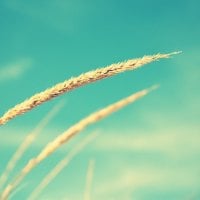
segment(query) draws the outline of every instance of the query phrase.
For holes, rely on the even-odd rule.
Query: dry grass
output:
[[[61,108],[63,105],[62,101],[61,103],[60,103],[53,107],[41,121],[33,130],[30,134],[28,134],[15,152],[9,161],[4,171],[0,177],[0,189],[3,188],[4,185],[9,177],[9,175],[13,170],[17,164],[18,162],[22,157],[25,152],[28,148],[34,141],[39,134],[41,133],[44,128],[49,122],[56,114]]]
[[[86,176],[86,186],[84,196],[84,200],[91,200],[91,194],[92,186],[93,178],[94,174],[95,162],[94,160],[90,160],[89,162],[88,169]]]
[[[101,110],[94,113],[83,119],[76,124],[71,127],[65,132],[61,134],[57,137],[51,142],[45,146],[41,152],[34,158],[30,159],[30,160],[21,171],[17,178],[13,180],[10,184],[8,184],[2,194],[2,199],[6,199],[16,186],[18,186],[25,176],[42,161],[45,159],[54,152],[65,143],[71,139],[74,136],[80,132],[89,125],[98,121],[106,117],[112,113],[133,102],[144,96],[150,92],[151,90],[155,89],[155,85],[154,87],[140,91],[111,105],[106,107]]]
[[[79,143],[68,153],[66,157],[61,160],[52,170],[48,173],[33,191],[27,199],[30,200],[32,200],[37,199],[40,194],[48,185],[64,168],[68,165],[73,158],[83,150],[83,148],[95,138],[96,138],[98,134],[97,133],[93,133],[86,137],[83,141]]]
[[[80,76],[72,78],[61,83],[56,84],[55,86],[37,94],[36,94],[30,98],[19,104],[7,111],[0,119],[0,125],[4,124],[15,117],[24,113],[31,110],[37,106],[58,96],[62,94],[70,91],[74,89],[82,86],[96,81],[102,79],[121,73],[128,70],[133,70],[138,68],[141,66],[160,59],[163,58],[167,58],[172,55],[180,52],[173,52],[175,53],[165,54],[158,54],[150,56],[145,56],[141,58],[134,59],[119,63],[115,64],[113,64],[107,67],[94,70],[80,75]]]
[[[143,65],[162,58],[167,58],[173,54],[179,53],[175,52],[170,54],[158,54],[151,56],[145,56],[141,58],[130,60],[103,68],[88,72],[79,76],[65,81],[56,85],[51,88],[44,91],[33,96],[20,104],[17,105],[6,112],[0,119],[0,125],[4,124],[13,118],[24,113],[45,102],[53,98],[76,88],[95,81],[112,76],[119,73],[129,70],[137,69],[139,67]],[[29,161],[19,173],[4,189],[0,197],[1,200],[6,200],[14,189],[19,186],[21,182],[26,176],[34,168],[41,162],[54,152],[60,147],[64,144],[68,142],[72,137],[76,135],[88,126],[106,117],[112,113],[137,100],[144,96],[157,87],[154,87],[140,91],[127,97],[100,110],[88,116],[69,128],[68,130],[61,134],[43,148],[41,152],[35,157],[29,160]],[[31,133],[31,136],[27,136],[23,145],[19,149],[14,157],[8,165],[9,170],[6,171],[6,176],[8,176],[8,173],[27,148],[30,143],[32,142],[36,135]],[[48,178],[43,180],[41,184],[43,188],[52,180],[65,165],[69,160],[68,156],[67,159],[62,161],[50,174]],[[79,146],[78,150],[72,151],[70,159],[81,149]],[[90,196],[85,195],[85,199],[90,199]],[[40,193],[41,189],[40,187],[33,196],[39,191]],[[30,199],[33,199],[30,195]],[[89,194],[90,192],[88,188]]]

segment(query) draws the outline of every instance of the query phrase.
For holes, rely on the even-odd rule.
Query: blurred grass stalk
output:
[[[64,104],[65,103],[61,102],[57,104],[47,113],[47,114],[34,129],[31,133],[28,134],[15,152],[9,161],[7,165],[0,178],[0,189],[3,188],[4,185],[9,177],[9,176],[14,169],[18,162],[21,158],[30,145],[33,143],[36,138],[41,132],[44,128],[49,122],[59,111],[63,106]]]
[[[82,151],[84,147],[98,136],[98,133],[92,133],[92,134],[87,136],[87,137],[83,139],[83,141],[79,143],[74,147],[72,149],[67,155],[67,156],[58,163],[43,179],[37,186],[30,195],[27,199],[29,200],[33,200],[38,198],[38,197],[41,193],[58,174],[66,167],[67,167],[71,160],[78,154]]]
[[[84,200],[91,200],[91,196],[92,186],[93,178],[94,174],[95,162],[94,160],[90,160],[89,162],[88,169],[86,176],[86,184],[84,196]]]
[[[106,117],[116,111],[131,103],[132,103],[141,98],[153,90],[157,88],[157,86],[150,87],[152,88],[142,90],[127,97],[100,110],[86,117],[68,129],[68,130],[57,137],[51,142],[45,146],[41,152],[34,158],[30,159],[30,160],[21,171],[19,175],[9,184],[7,186],[3,192],[0,199],[3,200],[9,199],[8,198],[10,194],[20,183],[31,170],[35,167],[42,161],[48,157],[48,156],[54,152],[65,143],[84,129],[91,124],[92,124]]]

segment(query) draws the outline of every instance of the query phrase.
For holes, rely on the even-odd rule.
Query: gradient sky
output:
[[[98,132],[97,138],[85,147],[41,195],[39,199],[68,199],[79,200],[83,199],[88,164],[91,159],[95,160],[94,175],[91,196],[94,200],[183,200],[200,199],[200,180],[200,96],[199,92],[200,84],[200,23],[199,0],[166,1],[151,0],[114,0],[101,1],[95,0],[45,0],[41,1],[7,0],[0,0],[0,111],[1,115],[8,109],[32,95],[68,78],[93,69],[132,58],[159,53],[167,53],[182,50],[181,54],[148,65],[136,71],[127,72],[105,80],[85,86],[51,101],[24,115],[12,120],[0,128],[0,173],[3,171],[9,159],[23,139],[40,121],[51,109],[61,101],[65,103],[63,108],[45,128],[20,161],[11,175],[12,178],[21,169],[31,156],[35,156],[46,143],[61,133],[74,123],[91,113],[103,107],[144,88],[159,83],[161,87],[141,100],[129,106],[87,129],[32,171],[23,182],[20,190],[10,199],[25,200],[33,189],[50,169],[87,135]]]

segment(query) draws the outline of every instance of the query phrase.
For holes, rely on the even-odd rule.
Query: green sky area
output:
[[[14,177],[30,158],[38,153],[43,146],[76,122],[91,113],[131,94],[155,84],[160,84],[160,88],[137,102],[123,109],[104,120],[90,127],[42,163],[28,175],[10,199],[17,200],[27,199],[31,192],[51,169],[72,149],[83,140],[86,136],[97,132],[98,136],[82,150],[43,192],[37,199],[83,200],[88,164],[92,158],[95,162],[91,193],[91,199],[98,200],[183,200],[200,199],[200,127],[199,123],[200,117],[200,55],[200,14],[199,10],[200,2],[196,0],[154,0],[150,1],[144,0],[84,0],[36,0],[32,1],[18,0],[0,0],[0,115],[32,95],[67,79],[85,72],[114,63],[130,59],[158,53],[169,53],[175,51],[182,51],[182,53],[147,65],[135,71],[130,71],[80,88],[44,104],[29,112],[12,120],[0,128],[0,175],[2,174],[9,159],[27,134],[34,129],[43,117],[59,103],[65,103],[62,108],[43,130],[36,140],[30,147],[19,162],[9,178]]]

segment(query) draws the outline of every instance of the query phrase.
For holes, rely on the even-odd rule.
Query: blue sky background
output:
[[[65,105],[62,109],[43,131],[21,160],[11,177],[20,170],[31,156],[35,156],[46,143],[61,133],[74,123],[91,113],[132,93],[157,83],[161,85],[160,89],[102,121],[90,127],[70,143],[62,148],[34,170],[23,182],[24,188],[11,199],[26,199],[32,190],[49,170],[76,144],[80,142],[85,136],[97,131],[100,135],[84,149],[41,195],[39,199],[83,199],[87,169],[89,160],[94,158],[95,162],[94,178],[91,195],[92,199],[125,200],[152,200],[199,199],[200,175],[200,128],[199,121],[200,117],[199,94],[200,56],[200,27],[199,23],[200,15],[199,9],[200,3],[196,0],[169,1],[123,0],[92,1],[88,0],[45,0],[41,1],[7,0],[0,0],[0,114],[34,94],[68,78],[93,69],[128,59],[156,53],[167,53],[180,50],[184,52],[172,58],[153,63],[138,70],[124,73],[116,76],[78,89],[43,105],[32,111],[11,121],[0,128],[0,173],[4,169],[9,159],[23,139],[58,102],[64,101]]]

